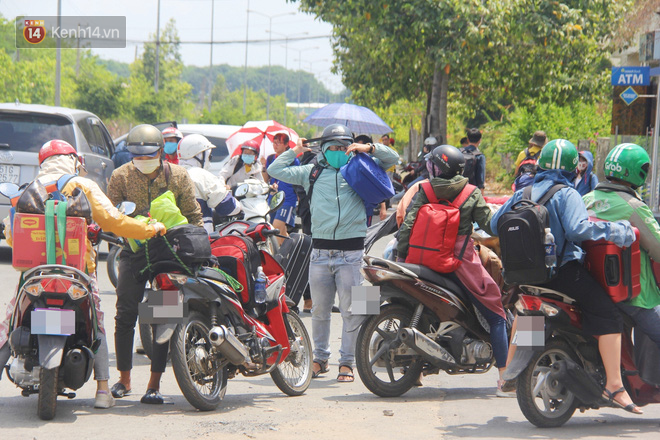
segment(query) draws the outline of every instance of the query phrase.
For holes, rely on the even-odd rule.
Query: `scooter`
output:
[[[450,274],[440,274],[420,265],[394,262],[365,255],[363,271],[366,280],[379,288],[382,304],[378,315],[371,316],[362,325],[357,338],[356,363],[360,378],[369,390],[382,397],[398,397],[414,386],[421,375],[436,374],[443,370],[449,374],[476,374],[488,372],[495,362],[493,350],[489,340],[489,327],[487,322],[465,293],[457,278]],[[505,297],[502,302],[507,303],[509,298]]]
[[[504,379],[517,381],[517,396],[519,407],[528,421],[539,427],[558,427],[569,421],[577,408],[581,411],[613,406],[603,396],[606,377],[599,351],[597,339],[581,332],[581,312],[573,299],[560,292],[542,287],[521,285],[523,291],[515,305],[518,315],[518,331],[513,341],[517,344],[515,355],[504,373]],[[660,351],[655,343],[635,325],[631,318],[624,314],[624,329],[622,337],[621,367],[624,385],[636,405],[642,406],[652,403],[660,403]],[[617,256],[608,256],[603,265],[592,266],[592,273],[597,280],[601,276],[613,289],[630,283],[634,276],[626,266],[630,261],[624,252],[621,257],[622,264]],[[537,336],[530,334],[523,336],[521,332],[521,320],[528,320],[530,324],[523,327],[538,329]],[[587,261],[591,251],[587,246]]]
[[[285,281],[283,269],[269,253],[258,249],[255,243],[280,232],[264,223],[250,226],[241,233],[231,228],[225,229],[226,235],[212,235],[212,252],[218,258],[219,268],[202,267],[193,274],[183,268],[157,274],[152,282],[152,293],[162,297],[169,292],[174,294],[168,304],[169,310],[188,310],[187,317],[176,326],[171,341],[172,363],[175,377],[183,394],[190,404],[202,411],[212,410],[218,407],[226,392],[227,380],[239,374],[250,377],[269,373],[278,388],[290,396],[302,395],[307,389],[312,379],[312,343],[302,320],[290,310],[285,297]],[[255,296],[255,265],[261,266],[267,278],[265,301],[259,302]]]

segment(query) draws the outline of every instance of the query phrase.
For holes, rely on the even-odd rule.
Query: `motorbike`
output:
[[[37,414],[43,420],[54,419],[58,395],[71,399],[75,397],[75,392],[64,392],[67,388],[75,391],[83,386],[91,377],[95,354],[100,344],[95,306],[92,296],[92,280],[89,275],[73,267],[56,264],[43,264],[23,272],[11,321],[9,341],[12,359],[6,369],[9,380],[22,390],[21,394],[26,397],[38,393]],[[88,235],[94,244],[98,239],[116,243],[116,237],[104,233],[95,225],[89,225]],[[2,184],[0,193],[10,197],[18,189]],[[136,205],[127,203],[121,208],[130,212]]]
[[[596,338],[581,332],[581,312],[573,299],[560,292],[542,287],[522,285],[522,293],[515,305],[518,315],[518,329],[522,319],[537,320],[532,326],[536,329],[543,329],[539,336],[540,341],[528,341],[523,344],[518,336],[515,354],[503,376],[507,380],[516,380],[518,404],[527,420],[538,427],[559,427],[568,421],[577,409],[581,411],[613,406],[608,401],[602,398],[606,377]],[[639,328],[635,328],[633,320],[624,314],[624,329],[622,335],[621,367],[624,386],[635,404],[641,406],[652,403],[660,403],[660,351],[655,343]],[[624,270],[619,272],[619,263],[609,258],[606,265],[596,266],[610,286],[616,286],[619,282],[632,279]]]
[[[269,374],[280,390],[291,396],[301,395],[308,389],[312,376],[312,344],[308,333],[301,319],[289,309],[285,295],[284,270],[268,252],[258,249],[255,243],[280,232],[266,223],[256,224],[238,221],[236,225],[229,225],[220,233],[211,235],[213,253],[219,258],[219,268],[202,267],[192,273],[186,270],[172,270],[173,266],[155,276],[151,283],[152,294],[162,295],[176,290],[176,306],[188,311],[187,317],[177,324],[171,337],[170,347],[175,377],[184,396],[191,405],[200,410],[207,411],[216,409],[225,395],[228,379],[240,374],[248,377]],[[254,264],[261,265],[266,276],[266,300],[260,303],[255,300]],[[227,255],[227,245],[236,247],[242,243],[248,251],[244,259]]]
[[[495,362],[494,355],[489,339],[489,326],[484,317],[472,303],[457,278],[451,274],[441,274],[421,265],[394,262],[365,255],[363,271],[366,280],[380,289],[381,306],[379,314],[369,317],[362,325],[357,337],[356,364],[362,382],[374,394],[384,397],[398,397],[414,386],[421,375],[436,374],[443,370],[449,374],[479,374],[488,372]],[[504,297],[503,302],[507,305],[511,298]]]

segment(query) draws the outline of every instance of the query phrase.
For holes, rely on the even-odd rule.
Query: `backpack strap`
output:
[[[557,184],[552,187],[539,199],[537,203],[540,205],[545,205],[554,195],[557,192],[563,188],[567,186],[563,184]],[[531,192],[531,185],[530,188],[530,194]]]
[[[462,206],[472,194],[476,190],[476,186],[467,183],[453,201],[452,203],[458,208],[462,207]]]
[[[421,184],[421,188],[425,194],[429,202],[435,204],[439,203],[439,201],[433,190],[432,184],[428,181]]]
[[[532,192],[532,185],[529,185],[523,189],[522,198],[526,200],[532,200],[531,194]]]
[[[310,205],[311,205],[312,196],[313,192],[313,188],[316,181],[320,175],[323,170],[323,168],[320,164],[316,163],[311,170],[309,176],[309,188],[307,192]]]
[[[236,174],[241,167],[242,167],[244,163],[242,159],[239,154],[238,158],[239,157],[235,165],[234,169],[232,173],[232,176]]]
[[[166,183],[166,186],[169,187],[169,183],[171,172],[170,163],[166,161],[165,161],[163,165],[163,170]]]

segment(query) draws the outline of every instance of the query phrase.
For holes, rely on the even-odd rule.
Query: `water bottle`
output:
[[[257,270],[257,277],[255,281],[255,303],[265,303],[267,295],[266,288],[267,278],[263,270],[262,266],[259,266]]]
[[[544,241],[545,251],[545,263],[546,267],[551,268],[555,268],[557,263],[556,252],[556,246],[553,235],[550,228],[545,228],[545,237]]]

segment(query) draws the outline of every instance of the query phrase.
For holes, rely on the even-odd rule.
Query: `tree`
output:
[[[335,69],[342,72],[344,84],[351,89],[355,100],[369,106],[385,106],[401,98],[409,99],[426,98],[431,121],[427,131],[446,140],[447,98],[465,101],[467,108],[479,109],[492,117],[509,107],[547,101],[564,102],[602,96],[607,81],[602,67],[607,66],[611,37],[620,13],[632,4],[632,0],[613,2],[598,0],[458,0],[288,0],[300,2],[302,9],[333,25],[335,59]]]

